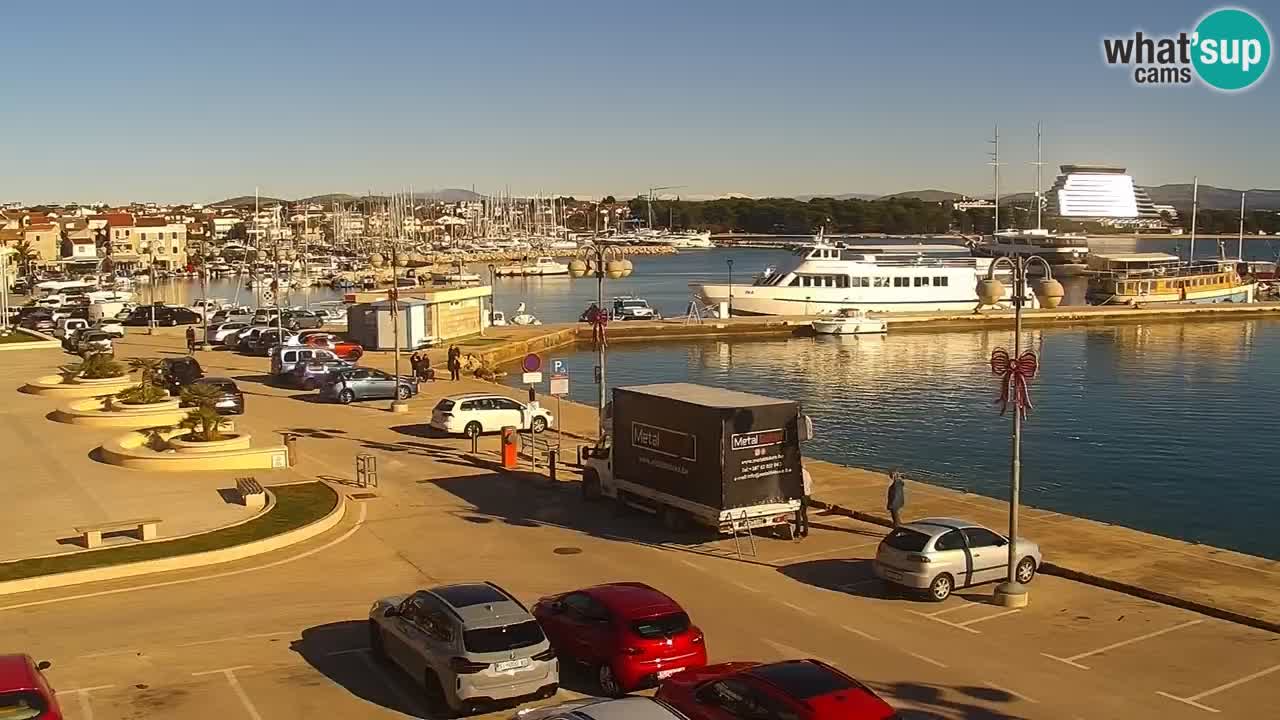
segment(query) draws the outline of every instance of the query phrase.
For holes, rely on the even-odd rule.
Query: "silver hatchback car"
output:
[[[890,583],[912,589],[927,590],[930,599],[940,602],[948,597],[954,589],[1006,579],[1009,558],[1009,543],[1006,537],[973,522],[951,518],[925,518],[901,526],[890,533],[879,545],[873,565],[875,575]],[[1017,581],[1024,584],[1032,581],[1042,560],[1040,547],[1035,543],[1019,536],[1016,549],[1020,556],[1016,568]]]
[[[468,583],[443,586],[378,600],[369,611],[370,646],[374,654],[389,659],[415,679],[423,682],[434,711],[471,712],[492,704],[551,697],[557,692],[559,680],[557,658],[536,620],[514,597],[493,583]]]

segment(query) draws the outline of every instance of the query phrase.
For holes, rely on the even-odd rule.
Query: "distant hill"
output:
[[[1164,185],[1145,188],[1154,203],[1171,205],[1180,210],[1189,212],[1192,206],[1193,184],[1166,184]],[[1200,209],[1234,210],[1239,208],[1241,190],[1200,185],[1198,198]],[[1253,189],[1246,192],[1246,209],[1259,210],[1280,210],[1280,190],[1269,190]]]
[[[319,195],[303,198],[298,202],[328,206],[336,203],[340,203],[344,204],[358,201],[360,197],[346,193],[329,193],[327,194]]]
[[[907,191],[881,196],[877,199],[883,200],[892,199],[915,199],[927,202],[939,202],[952,201],[964,198],[963,194],[933,189]]]
[[[851,199],[866,200],[874,200],[882,197],[878,194],[864,193],[843,193],[841,194],[807,194],[794,196],[794,199],[805,202],[815,198],[829,198],[837,200],[847,200]]]
[[[227,199],[208,205],[212,207],[251,208],[255,205],[255,196],[249,196],[245,195]],[[263,196],[258,196],[256,200],[259,205],[265,205],[285,203],[289,201],[278,198]]]
[[[415,193],[416,198],[434,200],[442,202],[468,202],[480,199],[482,195],[470,190],[455,188],[447,188],[421,193]]]

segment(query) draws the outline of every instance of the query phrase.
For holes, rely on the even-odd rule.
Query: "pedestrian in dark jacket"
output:
[[[448,352],[448,367],[450,372],[451,380],[455,381],[460,380],[461,372],[461,350],[456,346],[451,346]]]
[[[186,330],[186,340],[188,353],[189,355],[194,354],[196,347],[196,333],[193,326],[188,326]]]
[[[796,513],[795,521],[796,525],[796,537],[807,537],[809,533],[808,513],[808,509],[811,499],[813,488],[811,475],[807,469],[802,466],[802,494],[800,500],[800,506]]]
[[[901,471],[895,470],[890,473],[890,482],[887,493],[886,508],[891,515],[894,528],[900,527],[901,523],[900,514],[905,505],[905,484]]]

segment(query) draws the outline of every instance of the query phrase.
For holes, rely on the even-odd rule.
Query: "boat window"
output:
[[[844,288],[850,287],[850,276],[837,276],[837,287]]]
[[[874,277],[874,287],[890,287],[890,278],[886,277]]]
[[[910,278],[898,276],[893,278],[893,287],[910,287]]]
[[[944,287],[948,286],[948,277],[944,276],[935,276],[933,279],[933,285],[936,287]]]
[[[829,287],[834,287],[836,283],[835,282],[835,276],[825,276],[823,279],[824,286]]]
[[[916,287],[929,286],[929,279],[926,277],[914,277],[914,286]]]
[[[789,284],[792,288],[800,285],[801,280],[802,279],[798,276],[792,278],[791,282]]]

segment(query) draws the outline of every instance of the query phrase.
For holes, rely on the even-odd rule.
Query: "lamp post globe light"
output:
[[[1020,501],[1021,467],[1021,434],[1023,413],[1030,405],[1025,383],[1036,374],[1037,362],[1034,351],[1021,351],[1022,308],[1025,303],[1029,268],[1037,263],[1043,266],[1045,275],[1035,286],[1034,292],[1042,307],[1055,309],[1064,297],[1063,285],[1052,277],[1051,267],[1042,257],[1033,255],[1025,258],[1000,257],[992,262],[985,277],[977,283],[978,310],[987,305],[995,305],[1003,300],[1005,291],[1003,283],[994,276],[997,268],[1003,265],[1010,267],[1013,278],[1013,291],[1010,298],[1015,310],[1015,321],[1012,353],[998,347],[992,354],[991,366],[994,373],[1003,377],[1004,385],[1000,401],[1007,408],[1012,389],[1012,417],[1007,577],[994,590],[994,602],[1007,607],[1024,607],[1030,601],[1026,587],[1018,578],[1018,528]]]
[[[625,258],[618,248],[595,244],[590,244],[583,247],[569,265],[569,272],[572,278],[581,278],[593,273],[597,281],[597,300],[594,313],[587,319],[593,326],[593,337],[597,353],[598,415],[598,433],[601,438],[605,436],[604,418],[607,401],[606,360],[606,331],[608,316],[603,300],[604,278],[618,279],[632,275],[634,264]]]

